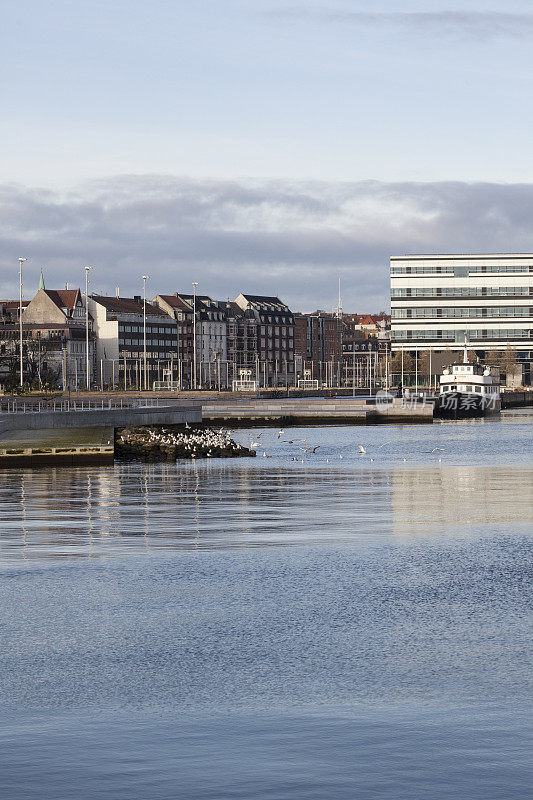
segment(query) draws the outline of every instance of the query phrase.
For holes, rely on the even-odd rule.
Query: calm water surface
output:
[[[533,414],[505,413],[500,421],[369,427],[238,431],[236,439],[259,442],[257,458],[167,464],[0,471],[0,788],[5,798],[125,798],[349,799],[526,798],[530,790],[529,617],[533,483]],[[368,449],[365,456],[356,452],[359,441]],[[320,445],[315,455],[301,448]]]

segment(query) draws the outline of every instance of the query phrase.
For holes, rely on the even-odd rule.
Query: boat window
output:
[[[481,387],[479,386],[475,386],[475,391],[477,392],[481,392]]]

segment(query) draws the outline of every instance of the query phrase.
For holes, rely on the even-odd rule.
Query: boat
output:
[[[462,361],[455,363],[450,367],[444,368],[440,380],[440,387],[434,408],[434,417],[446,419],[457,419],[483,417],[499,413],[501,408],[499,370],[496,368],[469,361],[467,347],[465,343]]]

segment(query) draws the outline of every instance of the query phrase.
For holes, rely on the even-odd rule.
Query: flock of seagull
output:
[[[243,451],[241,455],[248,455],[245,449],[239,444],[234,441],[224,429],[217,430],[209,429],[193,429],[186,423],[184,431],[175,432],[164,428],[158,429],[150,429],[134,433],[128,430],[122,431],[119,441],[125,445],[134,441],[147,445],[156,444],[166,446],[176,446],[182,448],[190,458],[212,457],[222,450]],[[302,454],[310,456],[316,455],[322,446],[318,444],[307,443],[307,439],[281,439],[286,432],[280,428],[277,438],[282,444],[295,445],[301,450]],[[250,450],[256,450],[263,446],[259,439],[266,433],[264,431],[250,436]],[[365,446],[358,442],[355,446],[360,457],[369,455]],[[387,441],[377,446],[376,450],[386,447],[393,442]],[[293,455],[291,461],[304,463],[304,459]],[[264,449],[262,453],[263,458],[273,458]],[[443,447],[435,447],[430,452],[444,451]],[[369,461],[374,463],[374,457],[370,455]],[[342,460],[346,456],[339,454],[338,458]],[[326,463],[330,463],[330,458],[326,458]],[[443,461],[439,456],[438,461]],[[404,463],[408,460],[403,458]]]
[[[176,446],[184,449],[190,458],[204,457],[212,457],[216,455],[216,451],[225,450],[243,450],[242,446],[230,438],[227,432],[223,428],[217,431],[210,429],[193,429],[186,423],[184,432],[171,431],[165,428],[159,429],[149,429],[141,435],[143,443],[171,446]],[[119,441],[126,444],[131,441],[131,431],[122,431]],[[135,434],[138,442],[140,434]]]
[[[308,441],[305,439],[280,439],[285,432],[282,428],[278,433],[277,439],[284,443],[292,445],[297,444],[302,451],[308,455],[315,455],[322,445],[317,445],[303,444]],[[250,449],[260,448],[263,445],[258,440],[262,437],[264,432],[250,436]],[[358,455],[363,456],[368,455],[366,447],[360,443],[356,444]],[[381,444],[377,448],[378,450],[393,443],[390,440]],[[443,447],[435,447],[429,452],[434,453],[438,451],[444,451]],[[292,461],[304,463],[304,459],[293,456]],[[272,458],[272,455],[267,454],[266,450],[263,450],[262,456],[265,458]],[[339,460],[344,459],[344,454],[339,454]],[[370,456],[370,462],[374,462],[374,457]],[[439,457],[437,461],[441,462],[443,458]],[[326,463],[330,463],[330,459],[326,458]],[[407,462],[407,458],[403,458],[403,462]]]

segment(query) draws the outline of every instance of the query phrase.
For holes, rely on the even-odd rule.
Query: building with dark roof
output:
[[[234,301],[227,301],[221,304],[225,308],[227,328],[227,342],[228,386],[232,386],[231,382],[240,378],[241,370],[249,370],[254,380],[258,380],[256,374],[258,370],[257,343],[257,331],[258,323],[255,315],[251,309],[243,309]]]
[[[227,364],[226,312],[223,303],[217,301],[206,295],[197,295],[180,293],[176,295],[192,307],[195,305],[196,311],[196,340],[197,386],[226,386]]]
[[[241,293],[234,302],[242,309],[247,311],[256,319],[257,335],[257,374],[256,378],[262,385],[275,386],[281,386],[294,381],[295,368],[294,333],[294,316],[290,309],[278,297],[255,295]]]
[[[178,343],[178,358],[177,371],[174,378],[182,388],[190,388],[193,384],[192,376],[193,366],[193,312],[192,305],[177,295],[158,294],[153,300],[153,304],[158,306],[167,314],[176,320]]]
[[[89,309],[93,317],[96,336],[96,356],[97,382],[106,385],[128,386],[140,388],[151,388],[154,382],[166,380],[170,376],[175,376],[178,365],[178,336],[176,320],[157,305],[148,302],[144,303],[141,297],[126,298],[91,295],[89,299]],[[144,360],[145,325],[146,314],[146,370]]]
[[[73,389],[86,385],[86,333],[84,300],[79,289],[46,290],[41,280],[41,287],[31,301],[23,301],[23,371],[25,379],[33,385],[59,385],[66,389]],[[19,301],[0,303],[4,310],[0,348],[0,354],[4,363],[4,374],[6,362],[19,360]],[[89,364],[94,360],[94,336],[89,320]]]

